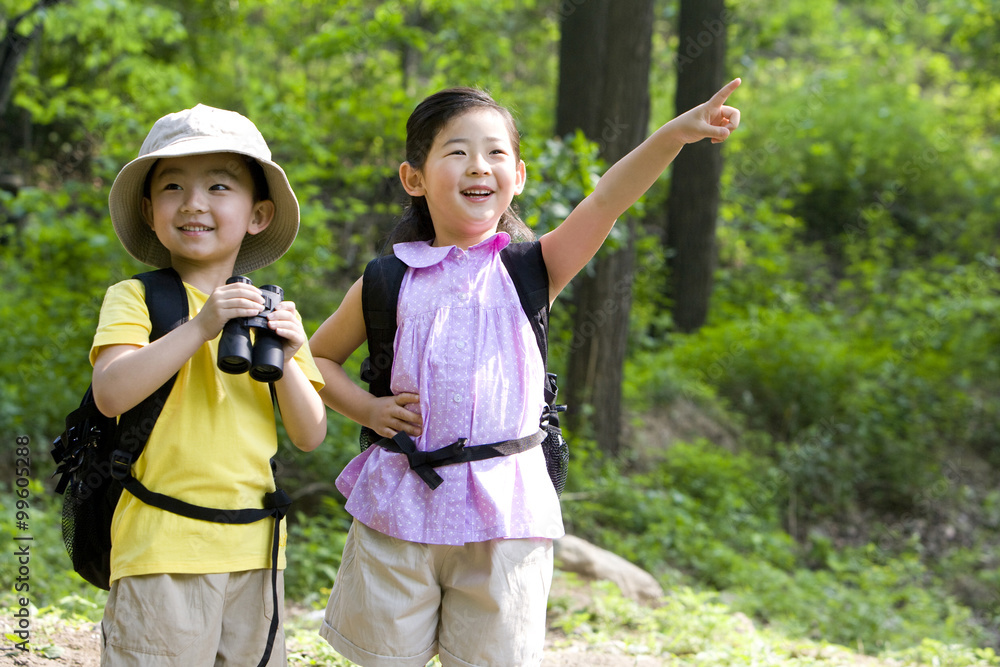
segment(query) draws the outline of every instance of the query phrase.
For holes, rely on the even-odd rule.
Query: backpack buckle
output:
[[[131,467],[133,459],[133,455],[129,452],[122,450],[115,450],[111,457],[111,474],[114,479],[121,481],[126,479],[131,476]]]

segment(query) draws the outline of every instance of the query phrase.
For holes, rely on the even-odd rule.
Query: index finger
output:
[[[741,84],[741,78],[737,78],[724,86],[719,91],[714,94],[709,103],[714,106],[722,106],[728,98]]]
[[[263,299],[260,289],[251,284],[238,282],[227,283],[218,287],[214,290],[227,297],[235,297],[252,298],[262,303]]]
[[[408,392],[403,392],[394,396],[397,405],[404,406],[411,404],[415,404],[419,403],[419,394]]]

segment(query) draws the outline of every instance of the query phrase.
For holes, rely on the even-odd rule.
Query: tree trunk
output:
[[[599,134],[600,102],[602,98],[605,68],[605,36],[610,0],[591,0],[578,5],[574,2],[563,2],[562,8],[559,71],[555,134],[562,137],[581,129],[587,136],[596,141]]]
[[[685,147],[673,163],[669,197],[667,205],[667,244],[673,251],[671,266],[674,323],[680,331],[691,332],[701,327],[707,318],[716,262],[716,225],[719,203],[719,181],[722,169],[721,145],[712,143],[707,139]],[[726,44],[726,12],[723,0],[680,0],[680,7],[675,108],[679,114],[709,99],[723,85]]]
[[[20,34],[17,29],[21,21],[25,20],[35,13],[57,4],[62,0],[40,0],[23,13],[11,19],[5,27],[5,32],[0,43],[0,117],[4,114],[13,91],[13,84],[17,69],[28,48],[41,32],[42,26],[41,22],[37,23],[29,36]]]
[[[560,55],[560,78],[556,133],[562,136],[580,129],[601,147],[601,157],[611,165],[646,138],[649,116],[649,75],[653,14],[653,0],[591,1],[574,6],[573,11],[563,15]],[[628,340],[631,291],[635,259],[634,222],[625,217],[619,224],[626,226],[626,243],[614,252],[600,251],[591,268],[574,279],[574,326],[565,393],[571,412],[566,416],[570,426],[593,436],[603,449],[614,456],[622,452],[622,380]]]

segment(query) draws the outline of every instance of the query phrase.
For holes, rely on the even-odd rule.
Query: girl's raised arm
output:
[[[724,141],[739,124],[740,112],[724,103],[741,82],[737,78],[721,89],[708,101],[676,117],[661,127],[641,144],[607,170],[592,193],[575,208],[563,223],[540,239],[550,281],[550,299],[554,299],[598,251],[617,219],[643,195],[678,154],[684,145],[710,137],[715,144]]]

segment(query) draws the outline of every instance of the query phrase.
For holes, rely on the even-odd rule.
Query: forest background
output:
[[[678,69],[720,39],[726,41],[724,72],[745,82],[730,101],[744,113],[741,129],[724,144],[709,305],[703,325],[681,327],[675,321],[668,211],[669,171],[619,226],[602,255],[629,248],[635,263],[627,282],[613,285],[631,301],[629,309],[581,313],[571,289],[553,308],[551,367],[566,371],[582,327],[596,319],[625,320],[619,444],[609,449],[592,424],[601,402],[574,404],[568,418],[574,458],[563,508],[568,530],[622,555],[653,573],[668,590],[693,588],[781,632],[887,653],[930,642],[971,648],[969,664],[997,664],[984,649],[1000,647],[1000,420],[998,241],[1000,237],[1000,3],[995,0],[802,0],[733,2],[692,37],[678,34],[679,3],[658,0],[652,3],[646,133],[673,116]],[[488,90],[517,114],[530,181],[519,208],[538,234],[558,223],[599,177],[616,118],[605,118],[607,133],[556,133],[561,26],[596,0],[238,1],[0,1],[0,271],[6,296],[0,303],[5,338],[0,373],[0,524],[14,536],[15,443],[29,442],[34,605],[99,617],[102,599],[72,574],[60,543],[48,445],[88,384],[88,351],[105,287],[144,269],[123,251],[109,224],[106,194],[119,168],[133,157],[155,118],[200,102],[240,111],[257,123],[297,192],[303,213],[299,238],[283,261],[253,275],[255,283],[278,283],[297,304],[310,333],[336,306],[399,214],[402,200],[395,173],[403,155],[405,119],[420,98],[445,86],[471,84]],[[356,451],[356,426],[330,412],[329,437],[319,451],[303,455],[284,443],[278,455],[284,484],[297,499],[290,529],[288,596],[305,604],[321,605],[335,573],[348,520],[332,481]],[[16,564],[5,556],[0,571],[5,586],[16,578]],[[12,590],[3,590],[0,605],[14,604]],[[348,364],[356,374],[361,351]]]

